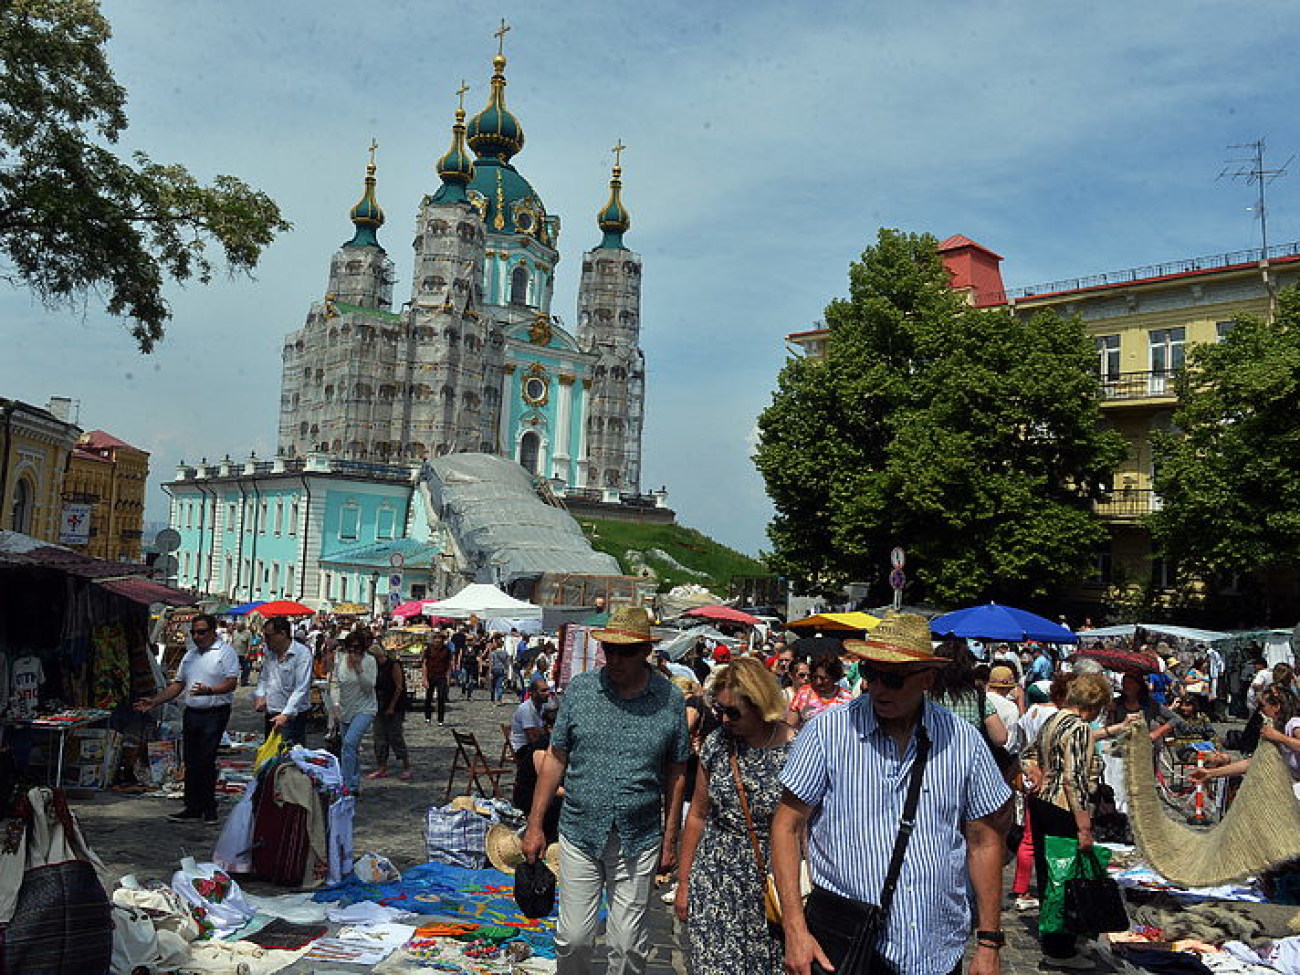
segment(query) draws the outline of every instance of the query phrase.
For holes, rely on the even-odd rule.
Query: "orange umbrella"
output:
[[[292,600],[277,600],[265,603],[257,608],[255,612],[263,617],[282,616],[294,616],[313,615],[316,611]]]

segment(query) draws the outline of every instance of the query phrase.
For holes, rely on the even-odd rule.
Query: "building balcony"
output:
[[[1116,403],[1135,406],[1136,401],[1166,405],[1176,401],[1174,383],[1175,373],[1171,371],[1155,371],[1148,370],[1116,373],[1101,377],[1104,405]]]
[[[1135,522],[1159,510],[1161,506],[1161,498],[1154,490],[1147,488],[1124,487],[1111,492],[1106,499],[1096,502],[1094,510],[1098,516],[1104,520],[1114,522]]]

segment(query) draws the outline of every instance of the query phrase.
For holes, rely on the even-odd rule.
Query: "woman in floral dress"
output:
[[[781,795],[779,776],[787,758],[793,731],[785,721],[786,701],[776,680],[757,658],[742,657],[718,669],[713,681],[713,701],[721,726],[707,736],[701,748],[694,796],[682,837],[675,911],[688,928],[688,970],[694,975],[779,975],[783,970],[783,946],[765,919],[764,884],[770,858],[770,824]],[[734,754],[763,859],[762,870],[757,862],[737,790],[732,761]]]

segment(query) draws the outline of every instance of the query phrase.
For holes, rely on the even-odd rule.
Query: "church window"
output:
[[[444,385],[441,390],[441,397],[444,402],[449,402],[454,401],[455,395],[453,388],[449,385]]]
[[[332,443],[332,449],[333,453],[338,454],[342,453],[342,441],[339,439],[335,439]]]
[[[354,459],[364,459],[366,453],[364,444],[360,441],[355,441],[349,442],[349,451]]]
[[[277,499],[275,507],[275,513],[274,532],[277,536],[282,534],[284,521],[284,505],[282,499]]]
[[[528,305],[528,270],[521,265],[516,267],[512,273],[511,278],[510,303],[516,305]]]
[[[612,488],[616,488],[620,486],[621,478],[621,474],[619,470],[615,469],[607,469],[605,472],[605,487]]]
[[[476,229],[473,224],[466,222],[461,222],[458,226],[457,231],[461,239],[467,242],[473,242],[476,237]]]
[[[611,273],[615,270],[615,262],[608,260],[601,260],[597,262],[597,266],[600,273],[604,274]]]
[[[346,269],[348,273],[359,273],[363,266],[361,261],[349,261],[346,265]]]
[[[304,421],[299,424],[299,436],[305,436],[308,432],[309,427],[308,422]]]
[[[350,324],[344,323],[340,330],[340,336],[345,339],[349,337],[351,333],[351,328]]]
[[[519,453],[519,462],[530,474],[537,474],[540,449],[540,438],[535,431],[527,431],[520,440]]]
[[[338,340],[338,330],[333,328],[328,332],[328,344],[332,346],[336,345]]]
[[[622,367],[616,366],[611,369],[610,375],[612,379],[620,381],[626,379],[626,371]]]
[[[300,398],[299,393],[295,392],[292,396],[292,406],[296,409],[299,405]]]
[[[583,273],[590,273],[593,269],[593,264],[589,261],[585,261],[582,266]]]
[[[379,388],[379,396],[380,400],[387,401],[392,399],[394,394],[393,386],[385,385]]]
[[[303,369],[303,379],[309,379],[312,374],[312,369],[309,365]]]
[[[16,485],[11,510],[11,527],[13,531],[23,533],[30,533],[32,526],[32,516],[34,508],[34,491],[30,481],[25,478],[19,478]]]
[[[324,392],[324,396],[326,401],[332,401],[334,393],[334,389],[333,385],[326,385]]]
[[[360,518],[360,506],[354,501],[348,501],[341,510],[340,517],[339,538],[345,540],[353,540],[358,539]]]
[[[608,431],[612,434],[621,434],[623,425],[621,420],[617,418],[611,418],[608,422]]]
[[[447,233],[449,226],[445,221],[439,220],[431,220],[428,226],[429,232],[436,236],[442,236]]]
[[[286,566],[286,582],[284,595],[291,597],[295,591],[295,565],[291,564]]]
[[[288,530],[289,536],[296,536],[298,529],[299,507],[298,501],[294,501],[290,507],[290,512]]]
[[[632,274],[636,272],[636,265],[632,262],[623,262],[623,271],[626,273]]]

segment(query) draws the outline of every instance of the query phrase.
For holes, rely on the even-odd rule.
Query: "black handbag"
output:
[[[1129,929],[1129,922],[1122,893],[1117,882],[1110,878],[1091,850],[1079,852],[1074,865],[1075,875],[1065,883],[1063,921],[1066,932],[1081,935],[1125,931]]]

